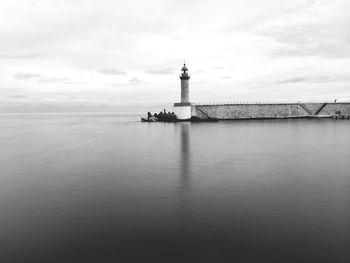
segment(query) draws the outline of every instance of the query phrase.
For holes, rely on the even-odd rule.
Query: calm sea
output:
[[[0,262],[75,262],[309,262],[350,262],[350,121],[329,120],[279,120],[206,123],[141,123],[136,115],[94,114],[1,114],[0,122]]]

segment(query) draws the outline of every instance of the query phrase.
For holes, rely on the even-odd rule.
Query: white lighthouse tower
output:
[[[191,104],[189,101],[189,82],[190,76],[188,73],[188,69],[185,63],[181,70],[181,76],[180,74],[181,84],[181,102],[179,103],[174,103],[174,112],[179,120],[187,120],[191,118]]]

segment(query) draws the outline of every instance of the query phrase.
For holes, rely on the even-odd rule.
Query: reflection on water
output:
[[[185,123],[180,123],[181,131],[180,136],[181,140],[180,151],[181,149],[180,155],[181,164],[180,162],[181,173],[181,183],[182,187],[184,190],[188,188],[189,187],[191,171],[190,156],[190,145],[191,147],[190,140],[190,123],[184,122]]]
[[[182,229],[183,233],[189,226],[189,222],[191,218],[190,201],[191,168],[190,155],[190,146],[191,148],[190,133],[191,123],[184,122],[182,123],[177,123],[180,125],[174,126],[176,130],[180,128],[180,142],[179,161],[180,159],[179,167],[180,187],[179,198],[180,202],[179,206],[179,211],[180,219],[184,228]]]
[[[325,120],[255,121],[204,123],[141,123],[129,116],[103,115],[72,115],[0,116],[0,168],[0,262],[234,262],[349,262],[350,224],[350,149],[350,122]]]

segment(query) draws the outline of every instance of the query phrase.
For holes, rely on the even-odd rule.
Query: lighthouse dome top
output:
[[[187,69],[185,62],[181,70],[180,79],[183,80],[188,80],[190,79],[190,75],[188,73],[188,67]]]

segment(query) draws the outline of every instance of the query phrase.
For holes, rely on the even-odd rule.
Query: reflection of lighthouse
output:
[[[189,82],[190,76],[188,73],[188,69],[185,63],[181,70],[181,76],[180,74],[181,84],[181,102],[179,103],[175,103],[174,106],[174,111],[178,119],[182,120],[186,120],[191,118],[191,104],[189,101]]]
[[[181,126],[181,132],[180,136],[181,140],[181,148],[180,146],[181,152],[181,161],[180,166],[181,164],[182,181],[182,185],[185,189],[187,186],[190,175],[190,140],[189,136],[190,128],[190,123],[182,123]]]
[[[179,203],[179,211],[181,214],[182,225],[187,226],[191,215],[190,203],[191,181],[191,146],[190,133],[191,125],[188,121],[180,124],[180,131],[176,132],[180,134],[180,160],[179,158],[180,171],[179,169],[180,174]],[[175,125],[176,129],[178,129],[179,125]]]

